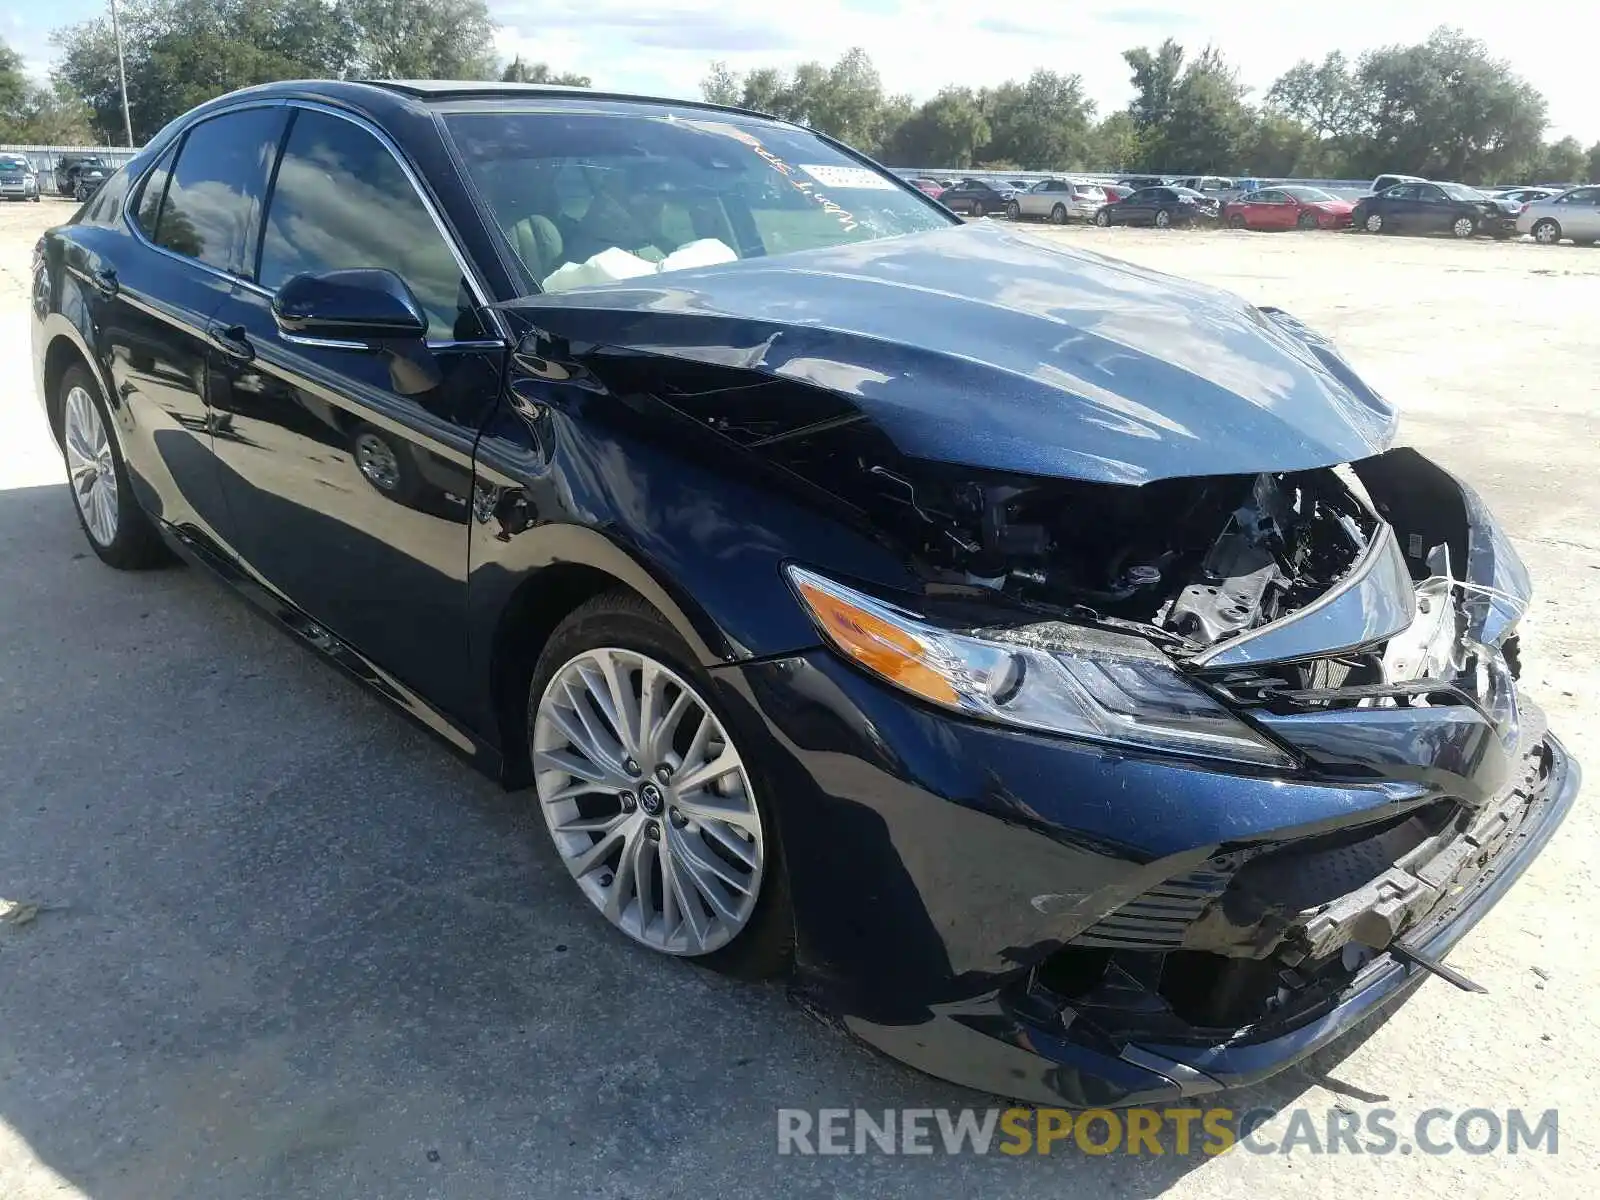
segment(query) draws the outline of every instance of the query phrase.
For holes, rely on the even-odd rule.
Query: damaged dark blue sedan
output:
[[[1515,682],[1528,576],[1503,532],[1472,489],[1395,439],[1395,415],[1326,342],[1279,310],[955,216],[845,147],[786,123],[712,106],[497,84],[287,83],[230,94],[175,121],[37,249],[33,290],[36,379],[90,546],[113,567],[147,567],[175,552],[206,568],[537,806],[557,865],[608,923],[645,947],[743,975],[793,974],[797,988],[867,1042],[941,1077],[1030,1101],[1103,1106],[1193,1095],[1269,1076],[1368,1017],[1432,972],[1471,988],[1442,958],[1530,864],[1575,800],[1580,772]]]

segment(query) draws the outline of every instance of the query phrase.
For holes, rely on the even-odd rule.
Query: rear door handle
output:
[[[102,267],[91,270],[89,274],[91,285],[105,297],[109,299],[115,297],[119,290],[119,283],[116,270],[110,267]]]
[[[255,351],[243,325],[214,322],[207,327],[208,339],[215,348],[228,357],[237,361],[246,362],[253,360]]]

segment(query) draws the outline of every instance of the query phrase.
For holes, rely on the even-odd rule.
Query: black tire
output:
[[[1460,216],[1451,223],[1451,233],[1457,240],[1465,240],[1471,238],[1478,230],[1478,223],[1470,217]]]
[[[1390,232],[1389,226],[1381,213],[1367,213],[1363,218],[1361,227],[1368,233],[1379,234]]]
[[[1007,208],[1007,215],[1010,220],[1020,220],[1022,216],[1019,203],[1013,200],[1008,203]]]
[[[1315,230],[1319,228],[1319,222],[1316,214],[1308,212],[1302,212],[1298,215],[1296,223],[1299,230]]]
[[[1153,223],[1155,227],[1163,229],[1168,228],[1172,225],[1172,217],[1170,213],[1165,210],[1158,210],[1154,217]]]
[[[1241,214],[1232,214],[1229,218],[1229,224],[1231,228],[1239,230],[1247,229],[1247,219]]]
[[[402,504],[413,504],[423,493],[425,485],[407,443],[384,430],[366,422],[357,422],[350,429],[350,452],[361,475],[374,490]]]
[[[122,570],[144,570],[174,562],[174,556],[162,539],[153,520],[136,501],[115,425],[100,388],[89,369],[77,363],[65,371],[57,390],[57,412],[62,413],[60,434],[63,462],[69,464],[69,499],[84,535],[96,555],[109,566]],[[93,535],[77,500],[71,493],[70,464],[65,446],[65,416],[68,396],[76,388],[81,388],[88,394],[104,428],[116,485],[115,536],[105,545]]]
[[[1104,208],[1096,212],[1095,223],[1098,227],[1105,228],[1109,227],[1112,223],[1111,215]]]
[[[981,201],[973,201],[970,208],[971,215],[976,218],[983,218],[986,214],[984,203]]]
[[[1068,220],[1068,216],[1067,211],[1063,205],[1057,204],[1052,209],[1049,218],[1052,224],[1061,225],[1065,225]]]
[[[1531,231],[1535,241],[1542,245],[1558,245],[1562,239],[1562,231],[1558,222],[1550,218],[1542,218],[1534,224]]]
[[[764,838],[769,847],[756,905],[745,927],[725,947],[687,961],[739,979],[767,979],[787,973],[793,961],[794,923],[778,820],[772,804],[765,798],[773,794],[772,772],[763,758],[768,742],[752,716],[723,704],[714,685],[675,630],[653,607],[632,591],[618,589],[590,599],[574,610],[557,626],[538,657],[529,689],[525,735],[532,758],[535,714],[546,687],[562,666],[582,652],[608,646],[646,653],[692,684],[736,744],[749,776]]]

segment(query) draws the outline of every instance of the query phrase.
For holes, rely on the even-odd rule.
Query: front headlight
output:
[[[839,652],[886,681],[925,700],[976,718],[1112,744],[1276,766],[1292,766],[1294,760],[1185,678],[1154,646],[1136,637],[1056,623],[1017,630],[983,630],[960,634],[931,624],[912,613],[795,566],[788,567],[790,579],[825,639]]]

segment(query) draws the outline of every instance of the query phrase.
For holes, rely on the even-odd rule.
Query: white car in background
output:
[[[1101,186],[1059,179],[1044,179],[1012,197],[1007,206],[1008,215],[1013,219],[1030,218],[1044,218],[1056,224],[1064,224],[1071,220],[1090,221],[1107,200]]]
[[[1517,228],[1520,233],[1531,234],[1536,241],[1545,245],[1555,245],[1567,238],[1580,245],[1590,245],[1600,240],[1600,186],[1592,185],[1574,188],[1552,197],[1527,204],[1518,216]]]

